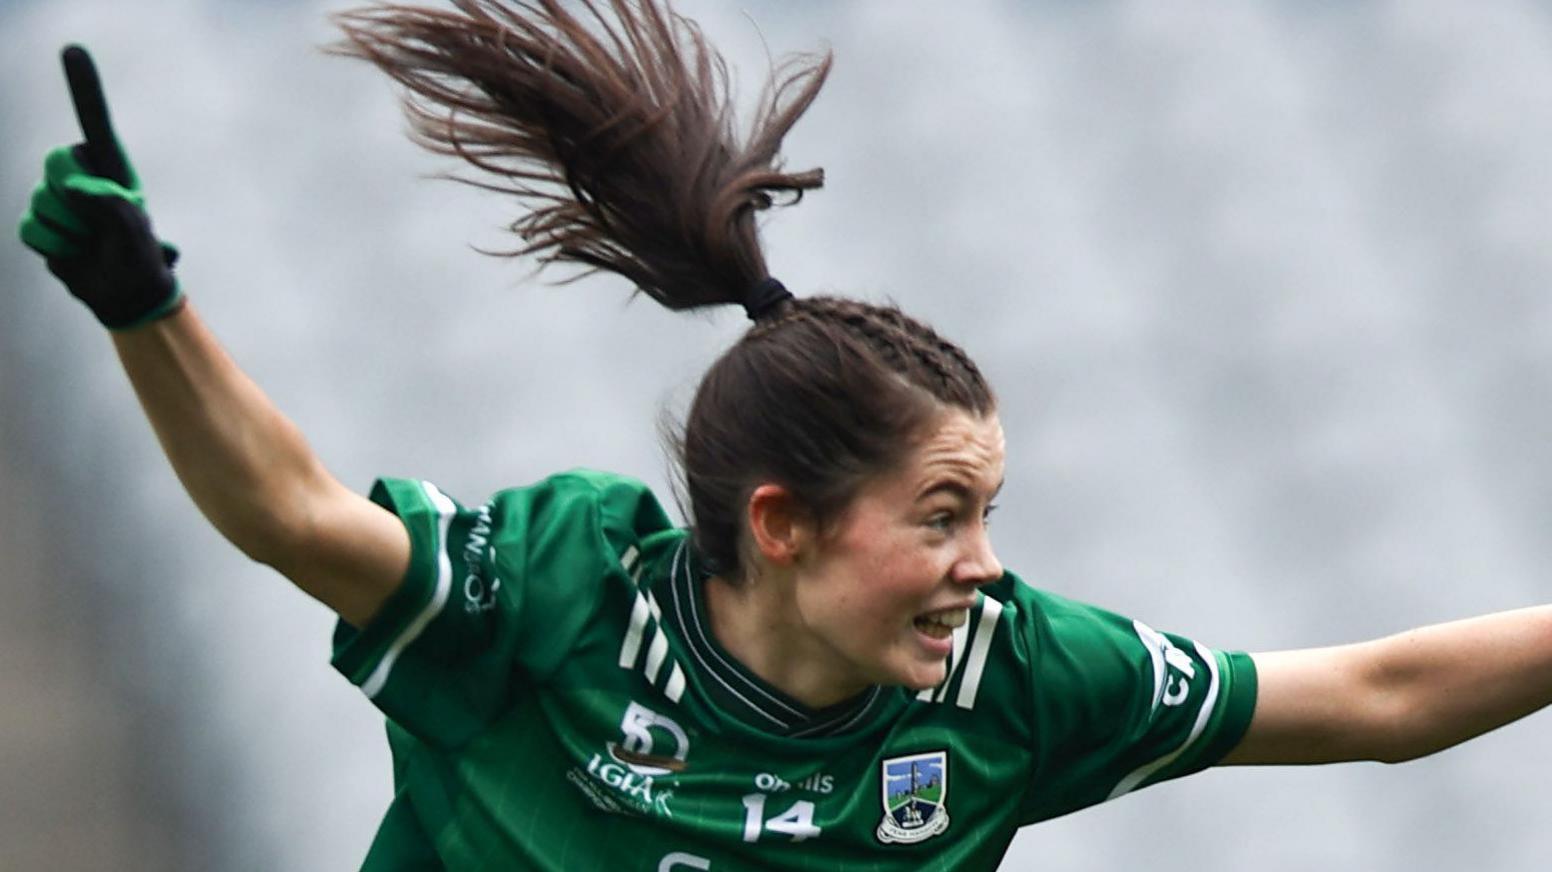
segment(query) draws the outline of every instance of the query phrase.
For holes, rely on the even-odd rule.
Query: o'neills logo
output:
[[[478,507],[475,522],[470,531],[462,552],[466,573],[462,583],[464,610],[471,614],[482,614],[495,607],[497,595],[501,585],[499,578],[492,577],[487,585],[485,562],[490,543],[492,515],[490,502]],[[490,556],[494,561],[493,550]]]
[[[920,842],[946,831],[950,822],[946,806],[948,791],[948,754],[946,750],[885,759],[881,764],[880,778],[884,814],[875,834],[880,842],[910,844]]]

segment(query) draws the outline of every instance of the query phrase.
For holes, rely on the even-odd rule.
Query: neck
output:
[[[735,583],[713,575],[704,585],[706,605],[713,634],[720,645],[756,676],[811,709],[821,709],[846,700],[867,689],[869,683],[847,673],[836,654],[806,633],[791,598],[783,593],[791,588],[770,577]]]

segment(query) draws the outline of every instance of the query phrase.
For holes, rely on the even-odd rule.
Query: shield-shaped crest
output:
[[[881,764],[880,777],[884,815],[875,833],[882,843],[917,843],[945,831],[950,823],[946,805],[948,794],[948,751],[942,750],[885,759]]]

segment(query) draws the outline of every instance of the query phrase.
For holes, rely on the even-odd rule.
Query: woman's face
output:
[[[914,689],[934,686],[944,679],[952,629],[966,622],[978,586],[997,580],[1004,573],[988,539],[987,516],[1004,477],[1004,437],[996,414],[980,417],[958,410],[944,412],[933,431],[913,449],[902,469],[867,483],[849,507],[794,567],[794,607],[813,642],[833,662],[838,688],[858,691],[872,684],[901,685]]]

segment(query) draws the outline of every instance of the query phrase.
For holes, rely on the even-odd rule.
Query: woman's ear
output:
[[[758,485],[751,493],[747,503],[747,522],[751,541],[757,553],[772,564],[786,566],[796,561],[801,551],[808,543],[812,532],[807,513],[802,508],[793,494],[783,486],[772,483]]]

